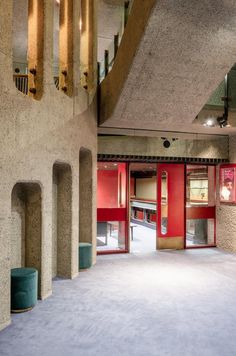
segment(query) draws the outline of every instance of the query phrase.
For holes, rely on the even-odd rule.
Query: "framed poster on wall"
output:
[[[221,167],[220,170],[220,201],[224,203],[235,203],[236,196],[235,191],[236,185],[235,178],[235,166],[231,165],[233,166]]]

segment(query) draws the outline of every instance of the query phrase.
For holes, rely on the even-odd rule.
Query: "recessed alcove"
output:
[[[52,277],[60,277],[71,278],[71,260],[72,228],[72,172],[70,164],[57,162],[53,166],[53,218],[52,241]]]
[[[92,155],[90,150],[83,148],[80,149],[79,162],[80,166],[79,167],[79,242],[87,242],[92,243],[92,200],[93,202],[92,195],[93,186],[92,173]]]
[[[11,201],[11,242],[10,246],[11,252],[10,254],[11,258],[11,268],[28,267],[32,267],[38,269],[39,279],[39,297],[41,292],[41,279],[42,233],[42,195],[39,183],[33,182],[16,183],[12,190]]]

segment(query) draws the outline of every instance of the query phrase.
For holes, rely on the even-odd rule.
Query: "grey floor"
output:
[[[146,253],[151,252],[156,250],[156,229],[154,225],[152,228],[141,225],[137,223],[133,222],[134,227],[133,230],[133,240],[130,240],[130,248],[131,252],[137,254],[142,253]]]
[[[12,325],[0,333],[0,356],[51,356],[55,355],[82,356],[150,355],[197,356],[207,355],[218,356],[236,355],[236,256],[222,252],[216,249],[202,249],[204,250],[168,251],[139,254],[102,256],[98,258],[97,266],[83,273],[75,280],[58,280],[53,283],[53,296],[37,305],[31,312],[12,316]]]

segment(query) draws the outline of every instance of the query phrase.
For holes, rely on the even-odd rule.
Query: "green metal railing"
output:
[[[130,1],[124,1],[124,12],[123,27],[118,33],[114,35],[113,43],[104,51],[104,57],[102,61],[98,62],[98,84],[107,76],[113,65],[117,54],[120,42],[127,24],[130,11],[132,6],[133,0],[128,0]]]
[[[235,110],[236,108],[236,64],[230,71],[227,75],[227,81],[225,77],[218,87],[213,93],[209,99],[204,107],[204,108],[209,109],[220,109],[224,108],[224,103],[226,99],[225,95],[226,91],[227,93],[228,106],[229,110]]]

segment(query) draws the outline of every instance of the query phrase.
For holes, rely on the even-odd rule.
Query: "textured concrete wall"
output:
[[[72,176],[71,167],[66,164],[55,164],[53,168],[54,186],[54,204],[56,212],[57,213],[53,212],[54,221],[53,232],[53,245],[52,249],[53,257],[53,277],[56,275],[62,277],[70,277],[72,272],[71,267],[71,254],[72,248],[71,244],[72,222]]]
[[[236,252],[236,207],[234,206],[226,205],[224,206],[222,205],[217,207],[217,246],[224,249],[224,250],[229,251]]]
[[[80,162],[79,183],[79,189],[80,193],[79,200],[79,236],[80,242],[86,242],[93,243],[93,255],[95,259],[96,253],[96,240],[94,240],[95,234],[93,233],[96,229],[96,228],[93,222],[97,218],[93,216],[92,201],[96,199],[96,195],[93,195],[93,192],[95,192],[97,179],[93,174],[92,169],[92,158],[91,151],[81,148],[79,158]]]
[[[12,209],[11,232],[11,240],[10,245],[11,247],[10,252],[11,268],[25,267],[25,194],[23,190],[21,185],[16,184],[12,192]]]
[[[224,204],[220,204],[219,199],[219,183],[217,187],[217,245],[225,250],[230,251],[236,252],[236,205]],[[236,136],[231,136],[229,139],[229,157],[231,163],[236,164]],[[219,176],[219,171],[218,174]],[[218,181],[219,182],[219,178]]]
[[[26,198],[25,203],[25,267],[33,267],[38,270],[39,280],[39,289],[38,291],[40,299],[44,295],[41,295],[42,285],[41,267],[42,265],[42,208],[41,189],[38,184],[24,184],[23,187],[25,194]]]
[[[96,149],[97,145],[96,136],[96,113],[93,95],[84,90],[80,85],[79,68],[79,46],[78,20],[74,24],[74,48],[73,55],[74,71],[73,96],[69,97],[56,89],[53,79],[53,2],[49,0],[44,0],[44,25],[40,30],[44,30],[43,94],[41,100],[34,100],[24,95],[15,88],[12,77],[12,1],[0,2],[0,85],[0,173],[1,177],[0,194],[0,203],[1,207],[0,218],[0,329],[9,324],[10,320],[10,268],[13,262],[10,257],[10,248],[14,233],[11,228],[12,223],[11,196],[12,190],[16,182],[36,182],[40,185],[42,193],[41,212],[42,225],[41,260],[41,295],[43,299],[52,293],[52,232],[53,210],[53,164],[57,161],[67,162],[72,167],[72,220],[70,274],[71,278],[77,275],[78,271],[79,187],[79,155],[80,147],[90,149],[92,157],[92,175],[96,175]],[[92,225],[96,225],[96,209],[94,200],[92,204]],[[75,9],[79,8],[79,0],[74,0]],[[34,216],[33,214],[29,223],[32,229]],[[93,196],[97,187],[93,185]],[[39,213],[34,208],[34,215]],[[32,199],[32,208],[35,203]],[[20,258],[15,256],[14,261]],[[16,210],[13,209],[13,217]],[[97,231],[93,228],[93,234]]]
[[[163,147],[163,140],[159,138],[143,137],[118,137],[100,136],[98,139],[98,153],[103,154],[137,155],[150,156],[159,156],[182,157],[190,157],[213,158],[228,158],[228,138],[202,140],[179,140],[172,142],[170,148],[167,149]]]

